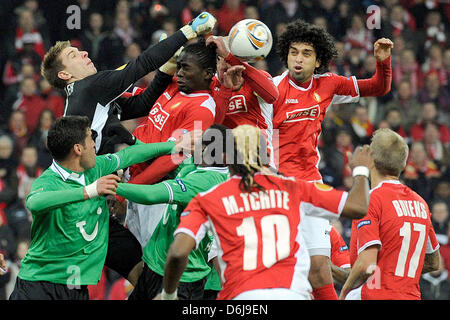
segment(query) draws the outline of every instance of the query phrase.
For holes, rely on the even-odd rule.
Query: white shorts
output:
[[[307,292],[301,293],[285,288],[267,288],[265,289],[260,289],[250,290],[242,293],[233,298],[233,300],[311,300],[311,295]]]
[[[328,220],[312,216],[304,215],[301,221],[301,231],[307,248],[310,256],[321,255],[330,258],[331,252],[331,246],[330,237],[331,225]]]

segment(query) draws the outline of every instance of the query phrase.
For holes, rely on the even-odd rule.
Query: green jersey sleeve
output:
[[[171,154],[176,144],[172,141],[157,143],[143,143],[138,140],[135,145],[125,148],[118,152],[113,154],[108,154],[96,157],[97,162],[96,167],[100,171],[98,176],[104,176],[114,172],[120,169],[126,168],[134,164],[140,163],[150,159],[158,157],[158,156]]]
[[[31,191],[26,200],[26,207],[33,213],[38,213],[43,212],[54,209],[58,207],[63,206],[70,203],[84,200],[84,187],[74,189],[54,190],[46,190],[46,186],[42,186],[34,190]]]

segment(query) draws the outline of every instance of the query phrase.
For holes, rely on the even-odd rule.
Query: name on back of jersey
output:
[[[311,107],[297,109],[287,112],[286,113],[286,118],[283,122],[294,122],[306,120],[317,120],[320,114],[320,107],[319,105],[315,105]]]
[[[230,100],[226,114],[233,114],[241,112],[247,112],[247,108],[246,99],[244,95],[235,95],[230,98]]]
[[[287,192],[276,189],[274,190],[269,190],[256,192],[246,193],[240,193],[240,200],[238,201],[234,195],[227,196],[222,198],[222,202],[227,214],[230,215],[243,212],[256,211],[267,209],[282,209],[289,210],[289,193]]]
[[[155,127],[161,131],[163,127],[170,115],[166,111],[162,109],[161,105],[159,103],[155,103],[155,104],[150,111],[148,118],[154,125]]]
[[[429,218],[428,217],[427,211],[425,205],[419,201],[407,200],[393,200],[392,203],[399,218],[404,216],[407,217],[415,217],[425,219]]]

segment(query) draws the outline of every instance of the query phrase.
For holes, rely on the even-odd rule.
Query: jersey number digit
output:
[[[278,261],[288,257],[290,250],[290,230],[288,218],[284,215],[270,215],[262,217],[260,224],[262,243],[262,261],[264,266],[269,268]],[[257,266],[258,240],[258,234],[255,221],[253,217],[248,217],[243,219],[242,224],[236,228],[238,236],[243,236],[245,245],[243,259],[243,270],[255,270]]]
[[[400,277],[404,277],[405,268],[409,251],[411,239],[411,222],[405,222],[400,230],[400,236],[403,237],[402,244],[399,254],[398,259],[397,265],[395,271],[395,275]],[[409,267],[407,276],[411,278],[415,278],[416,273],[420,259],[420,255],[422,251],[425,240],[426,230],[426,226],[422,224],[418,223],[413,223],[413,230],[419,232],[419,237],[409,263]]]

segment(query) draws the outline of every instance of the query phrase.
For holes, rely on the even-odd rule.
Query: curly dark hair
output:
[[[287,61],[290,45],[297,42],[302,43],[306,43],[312,45],[316,52],[317,58],[320,62],[320,66],[314,71],[317,74],[326,73],[329,69],[329,65],[333,58],[337,57],[337,51],[334,43],[334,39],[327,31],[322,28],[306,22],[300,19],[298,19],[288,24],[285,32],[278,39],[276,51],[284,65],[287,67]]]

